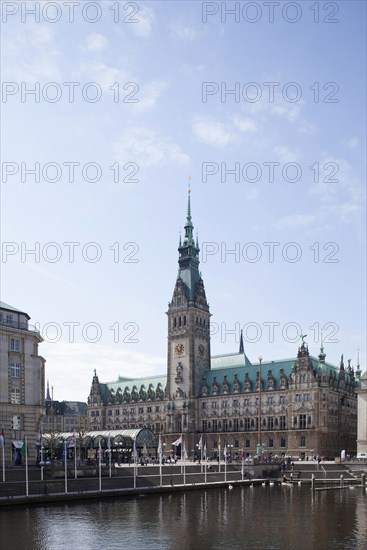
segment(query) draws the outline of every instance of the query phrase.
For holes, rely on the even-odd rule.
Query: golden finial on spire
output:
[[[189,182],[188,187],[188,193],[191,193],[191,176],[188,177]]]

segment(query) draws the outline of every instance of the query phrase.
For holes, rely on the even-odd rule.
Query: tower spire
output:
[[[241,330],[240,337],[239,354],[244,354],[244,350],[243,337],[243,330]]]
[[[187,214],[187,218],[188,222],[190,220],[191,222],[191,203],[190,199],[191,189],[191,176],[189,176],[188,193],[188,201]]]
[[[49,387],[49,380],[47,380],[47,388],[46,397],[46,401],[51,401],[51,399]]]
[[[321,341],[320,352],[318,357],[319,359],[319,363],[325,363],[326,353],[325,355],[323,344],[323,340],[322,331],[321,333]]]
[[[358,347],[357,356],[357,360],[356,375],[357,379],[361,380],[360,379],[362,372],[360,368],[360,358],[359,349]]]

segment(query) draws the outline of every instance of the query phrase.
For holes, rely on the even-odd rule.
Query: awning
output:
[[[23,440],[12,440],[12,443],[15,448],[20,449],[22,448],[24,443]]]

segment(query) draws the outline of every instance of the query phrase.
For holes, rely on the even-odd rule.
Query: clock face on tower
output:
[[[203,344],[200,344],[198,347],[198,351],[200,356],[203,357],[205,354],[205,348]]]
[[[184,345],[181,343],[180,343],[176,345],[174,349],[175,351],[176,356],[182,356],[184,353]]]

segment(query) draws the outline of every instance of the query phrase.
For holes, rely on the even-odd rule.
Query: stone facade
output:
[[[45,413],[44,402],[45,389],[44,384],[45,359],[38,354],[38,346],[43,340],[36,328],[29,324],[29,315],[0,301],[0,426],[4,432],[5,444],[5,459],[7,464],[19,462],[22,442],[27,438],[30,462],[35,462],[37,456],[36,443],[41,427],[41,423]]]
[[[148,427],[161,436],[167,451],[173,451],[172,443],[183,435],[187,454],[191,456],[197,451],[200,439],[205,442],[207,454],[215,457],[226,445],[232,455],[244,452],[252,456],[260,449],[267,453],[282,454],[300,457],[319,455],[334,457],[342,450],[352,454],[356,453],[357,408],[356,391],[360,369],[355,373],[349,362],[346,367],[342,356],[339,367],[326,363],[323,346],[317,358],[311,355],[303,338],[295,357],[287,360],[252,363],[244,352],[242,334],[239,353],[212,357],[210,351],[210,311],[199,267],[199,247],[194,238],[189,194],[184,240],[179,243],[179,269],[172,298],[167,311],[168,325],[167,374],[150,378],[132,379],[120,377],[116,382],[101,383],[95,371],[88,401],[88,412],[91,430],[106,430]]]
[[[357,437],[357,453],[363,453],[367,456],[367,370],[361,378],[361,383],[360,387],[357,391],[358,397],[357,396],[358,406],[358,414]]]

